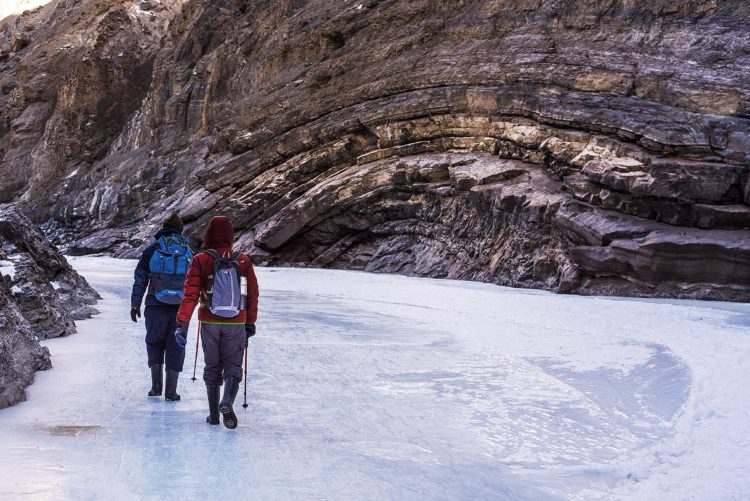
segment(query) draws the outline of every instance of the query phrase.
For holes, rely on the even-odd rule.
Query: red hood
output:
[[[225,216],[214,216],[210,222],[203,238],[203,244],[205,248],[220,249],[231,249],[233,244],[234,234],[233,228],[230,221]]]

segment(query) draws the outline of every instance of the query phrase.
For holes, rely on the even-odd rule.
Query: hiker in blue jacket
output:
[[[179,401],[180,397],[176,390],[178,377],[183,368],[185,349],[177,344],[174,334],[176,327],[176,317],[183,294],[182,288],[192,255],[187,239],[182,235],[183,223],[178,214],[174,213],[164,221],[163,226],[155,235],[155,241],[143,251],[134,273],[134,282],[132,290],[130,315],[133,322],[137,322],[137,318],[141,317],[141,304],[145,294],[145,306],[146,342],[149,366],[151,371],[152,386],[148,396],[161,396],[163,389],[166,401]],[[163,369],[166,361],[166,385],[163,384]]]

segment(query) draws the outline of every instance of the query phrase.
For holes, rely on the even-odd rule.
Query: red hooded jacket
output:
[[[228,319],[212,315],[204,306],[206,300],[205,293],[208,283],[208,277],[213,269],[213,258],[209,253],[201,252],[194,257],[189,268],[184,286],[184,297],[180,305],[177,317],[177,321],[181,323],[189,323],[195,308],[200,301],[201,305],[198,315],[199,321],[208,322],[231,323],[255,323],[257,319],[259,289],[252,262],[247,255],[241,254],[238,259],[240,275],[247,277],[247,306],[238,316]],[[229,220],[221,215],[212,218],[206,231],[203,243],[204,247],[215,250],[222,255],[231,254],[234,235],[233,228]]]

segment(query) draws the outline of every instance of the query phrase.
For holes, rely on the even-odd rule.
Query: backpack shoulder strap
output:
[[[213,249],[207,249],[203,251],[203,252],[209,255],[215,260],[220,258],[218,252]]]

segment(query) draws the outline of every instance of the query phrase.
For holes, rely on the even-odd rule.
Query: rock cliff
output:
[[[211,214],[227,213],[238,228],[239,242],[262,263],[349,268],[466,279],[576,293],[624,294],[750,300],[750,31],[750,3],[712,0],[629,2],[622,0],[365,1],[117,0],[57,0],[40,10],[4,22],[0,77],[4,110],[0,132],[0,195],[7,200],[21,200],[31,216],[75,252],[108,251],[131,257],[151,235],[166,210],[179,209],[196,241]]]
[[[0,409],[25,399],[24,388],[33,382],[34,371],[51,368],[51,362],[48,350],[40,346],[39,339],[69,335],[75,332],[74,320],[86,319],[96,312],[92,306],[99,297],[83,278],[75,272],[58,250],[49,243],[41,232],[13,206],[0,206]]]

